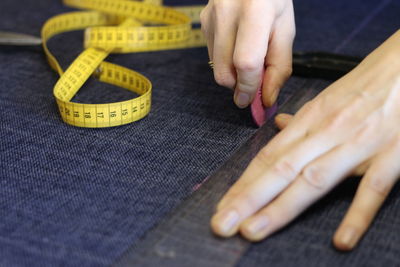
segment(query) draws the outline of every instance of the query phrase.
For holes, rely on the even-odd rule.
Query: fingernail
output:
[[[256,235],[267,227],[269,223],[269,221],[268,217],[264,216],[260,216],[255,219],[252,220],[248,225],[246,229],[252,235]]]
[[[219,219],[219,227],[221,232],[227,234],[236,226],[239,221],[239,216],[237,212],[233,210],[228,211],[217,214],[217,215]]]
[[[341,240],[343,244],[350,248],[353,248],[356,244],[358,238],[357,231],[354,227],[348,226],[347,226],[343,229],[343,233],[341,239]]]
[[[247,107],[249,105],[250,99],[250,95],[246,93],[240,92],[239,92],[236,97],[236,103],[238,107],[243,108]]]

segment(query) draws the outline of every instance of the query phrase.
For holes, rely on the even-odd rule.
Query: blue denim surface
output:
[[[52,88],[58,77],[49,69],[41,49],[0,48],[0,55],[0,160],[0,266],[100,266],[109,265],[184,198],[256,131],[252,123],[248,110],[238,110],[233,105],[231,92],[215,85],[208,63],[206,48],[198,49],[110,56],[109,60],[143,73],[153,81],[154,88],[152,113],[142,121],[117,128],[92,130],[71,127],[61,122],[52,94]],[[316,266],[338,263],[356,264],[365,262],[365,255],[378,257],[386,263],[398,263],[399,243],[398,228],[399,224],[397,190],[379,216],[377,222],[363,243],[364,247],[349,255],[338,254],[329,245],[329,239],[350,201],[351,190],[354,185],[350,184],[344,192],[338,191],[316,207],[286,231],[252,248],[240,264],[244,266],[276,264],[294,265],[300,263]],[[336,51],[364,56],[399,27],[400,4],[398,0],[339,1],[303,0],[296,2],[298,33],[296,49]],[[2,0],[0,4],[0,29],[16,31],[39,35],[41,25],[50,16],[70,10],[57,1]],[[131,95],[121,89],[90,81],[88,86],[79,92],[74,101],[98,103],[125,99]],[[50,43],[50,47],[65,67],[78,55],[82,46],[82,32],[73,32],[56,37]],[[295,90],[299,90],[304,83],[304,79],[292,78],[283,92],[280,101],[284,101]],[[174,0],[165,2],[171,4],[205,3],[205,1],[182,1]],[[384,7],[378,12],[372,13],[380,6]]]

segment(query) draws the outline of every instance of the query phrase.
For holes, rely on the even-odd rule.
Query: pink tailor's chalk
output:
[[[274,115],[277,111],[277,106],[276,102],[271,108],[265,108],[262,101],[262,87],[260,87],[257,92],[255,97],[251,105],[251,111],[254,122],[260,127]]]

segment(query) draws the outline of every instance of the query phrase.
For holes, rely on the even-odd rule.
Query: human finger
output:
[[[213,17],[211,13],[212,8],[208,6],[210,5],[206,5],[204,9],[201,11],[200,16],[201,30],[206,40],[207,48],[210,61],[214,60],[213,59],[214,39],[214,22]]]
[[[232,198],[236,197],[239,193],[243,191],[244,187],[258,177],[274,162],[289,149],[291,149],[296,143],[305,138],[309,131],[308,126],[313,123],[316,123],[320,120],[318,116],[322,113],[319,110],[319,105],[315,105],[311,100],[301,108],[292,119],[290,124],[276,136],[259,152],[257,157],[252,160],[250,164],[241,177],[228,191],[217,205],[217,211],[221,209],[231,202]]]
[[[300,142],[290,151],[271,165],[245,187],[221,209],[212,217],[212,226],[215,232],[222,236],[230,236],[236,233],[240,223],[266,205],[292,183],[304,167],[333,148],[339,143],[334,138],[322,132],[304,139]],[[263,156],[259,154],[254,160],[262,160]]]
[[[287,8],[285,13],[277,20],[271,38],[265,62],[266,71],[263,79],[262,96],[264,105],[267,107],[273,106],[277,99],[279,92],[283,85],[290,76],[292,72],[292,57],[293,43],[295,35],[295,23],[294,19],[293,8]],[[292,5],[291,1],[289,4]]]
[[[275,118],[275,123],[280,130],[282,130],[287,127],[290,122],[292,121],[293,117],[294,116],[290,114],[280,113],[282,114],[278,114]]]
[[[339,146],[320,157],[306,166],[292,184],[274,200],[257,213],[244,221],[240,228],[242,235],[248,239],[254,241],[261,240],[285,226],[293,220],[306,209],[331,190],[335,186],[352,172],[354,168],[364,161],[374,152],[375,146],[351,142]]]
[[[365,150],[379,144],[380,139],[371,140],[370,136],[375,132],[375,128],[369,124],[377,119],[365,121],[365,125],[351,128],[352,120],[343,122],[343,118],[339,118],[339,122],[344,123],[347,127],[348,131],[337,132],[333,130],[338,124],[334,123],[311,134],[300,140],[288,151],[269,166],[257,177],[256,177],[249,183],[233,198],[217,211],[212,220],[214,231],[222,236],[229,236],[236,233],[239,224],[244,220],[266,205],[291,184],[299,174],[302,169],[318,158],[339,146],[348,142],[348,136],[355,136],[350,140],[348,152],[356,154],[363,150],[362,156],[368,155]],[[236,220],[229,229],[226,218],[232,217],[234,213]],[[253,161],[263,161],[264,155],[260,152]],[[362,145],[357,151],[352,147],[353,143],[357,146]],[[354,168],[367,159],[367,158],[360,160]],[[342,162],[344,157],[338,157]],[[338,119],[334,117],[334,121]]]
[[[233,62],[237,75],[237,81],[234,96],[234,101],[239,108],[245,108],[251,103],[257,91],[261,84],[261,79],[264,66],[265,57],[267,53],[271,29],[274,19],[274,15],[273,11],[270,7],[268,1],[249,1],[246,8],[242,10],[239,23],[233,58]],[[263,10],[263,16],[260,16],[260,10]]]
[[[398,179],[400,174],[400,165],[397,163],[400,156],[400,138],[393,143],[388,151],[383,153],[375,158],[360,184],[354,199],[346,215],[335,234],[333,240],[334,245],[337,249],[347,251],[353,249],[357,244],[368,229],[379,210]]]
[[[215,7],[214,18],[215,25],[214,34],[213,60],[214,66],[214,76],[217,83],[222,86],[233,89],[236,83],[236,73],[233,64],[233,54],[238,26],[237,23],[238,18],[237,17],[239,6],[239,2],[221,2],[225,5],[220,4]]]

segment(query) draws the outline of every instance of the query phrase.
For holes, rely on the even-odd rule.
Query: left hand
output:
[[[277,117],[278,124],[288,124],[253,160],[237,183],[232,187],[219,204],[211,223],[213,231],[220,236],[229,237],[240,231],[243,236],[252,241],[259,241],[285,226],[344,179],[356,171],[364,175],[352,204],[334,237],[334,244],[338,249],[349,250],[355,246],[367,229],[400,175],[400,30],[364,60],[361,64],[350,73],[330,86],[302,108],[293,118],[283,115]]]

